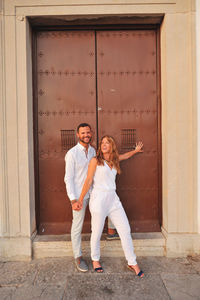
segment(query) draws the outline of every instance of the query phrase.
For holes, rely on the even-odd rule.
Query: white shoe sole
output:
[[[87,272],[89,270],[87,269],[81,269],[77,263],[75,263],[77,269],[81,272]]]

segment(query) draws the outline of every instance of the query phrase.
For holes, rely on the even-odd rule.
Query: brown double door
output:
[[[37,64],[36,79],[37,84],[34,102],[35,111],[36,177],[37,216],[38,230],[40,234],[61,234],[70,232],[72,216],[70,203],[67,197],[64,181],[64,157],[69,148],[76,144],[76,128],[79,123],[86,122],[92,125],[94,133],[94,145],[98,144],[98,139],[105,134],[111,134],[116,140],[118,148],[121,153],[132,150],[134,143],[141,140],[144,144],[144,153],[136,155],[130,159],[121,163],[122,173],[117,179],[117,191],[125,209],[131,225],[132,232],[145,232],[160,231],[161,218],[160,175],[160,137],[158,91],[159,87],[157,41],[157,30],[130,30],[90,31],[45,31],[37,33],[36,42]],[[84,227],[84,232],[90,232],[90,215],[87,211]]]

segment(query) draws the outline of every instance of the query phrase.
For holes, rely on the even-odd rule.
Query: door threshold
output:
[[[64,235],[36,235],[33,241],[33,258],[35,259],[49,257],[56,257],[73,256],[72,249],[70,233]],[[137,256],[165,256],[165,238],[161,232],[154,232],[150,233],[134,233],[132,234],[135,251]],[[107,257],[123,257],[124,255],[121,245],[121,240],[112,240],[110,241],[106,240],[106,234],[103,234],[101,240],[101,255]],[[90,234],[82,234],[82,248],[83,256],[90,257]]]

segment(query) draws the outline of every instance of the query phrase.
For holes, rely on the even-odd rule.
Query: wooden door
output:
[[[157,40],[155,30],[130,30],[96,31],[92,30],[76,31],[44,31],[38,33],[36,38],[37,68],[36,77],[37,87],[34,99],[35,117],[35,151],[37,222],[39,234],[62,234],[70,232],[72,216],[70,202],[67,197],[64,181],[64,157],[69,148],[76,144],[76,128],[79,123],[84,122],[91,124],[94,131],[94,143],[96,143],[96,136],[100,137],[105,134],[110,134],[116,139],[119,152],[123,152],[131,150],[136,141],[143,140],[145,152],[121,163],[122,173],[117,179],[117,191],[128,216],[133,232],[144,232],[160,231],[160,213],[159,180],[160,161],[159,150],[160,144],[158,91]],[[90,214],[87,211],[83,232],[90,232]]]

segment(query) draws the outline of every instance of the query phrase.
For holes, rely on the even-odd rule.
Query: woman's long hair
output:
[[[99,143],[99,146],[97,152],[97,164],[100,165],[104,165],[104,159],[103,154],[101,150],[101,145],[104,138],[106,138],[110,144],[111,146],[111,151],[109,159],[110,165],[116,169],[118,174],[122,173],[121,172],[119,161],[119,156],[118,152],[114,138],[108,135],[106,135],[102,137]]]

